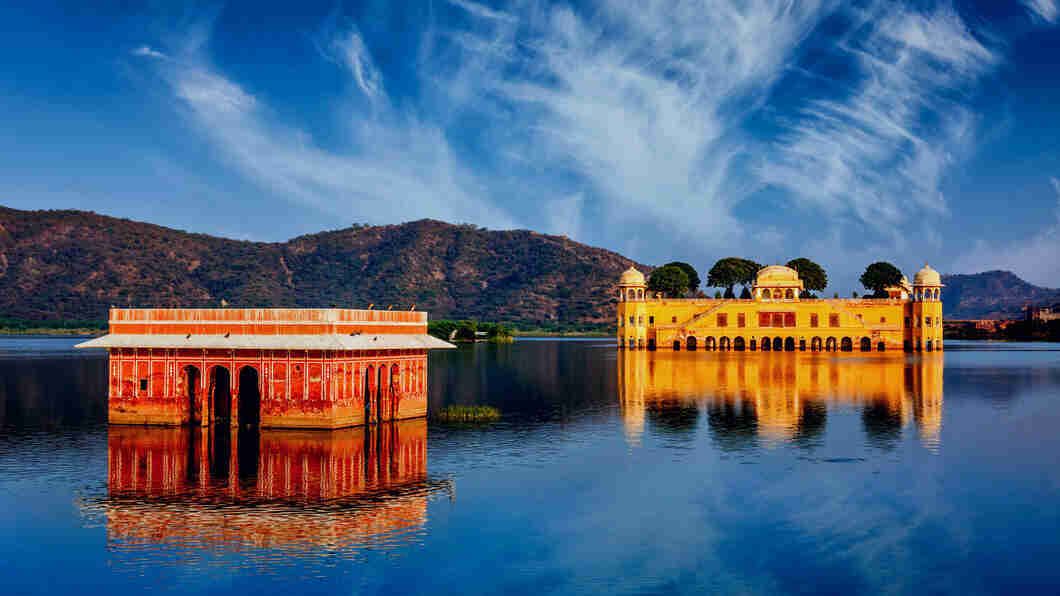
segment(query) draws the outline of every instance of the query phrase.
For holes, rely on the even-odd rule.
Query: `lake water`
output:
[[[1060,585],[1060,345],[949,342],[946,354],[618,353],[609,341],[520,341],[508,346],[476,345],[430,355],[430,409],[452,404],[489,404],[504,412],[502,421],[485,425],[449,426],[419,421],[334,432],[265,431],[240,435],[223,430],[106,427],[106,355],[75,352],[72,339],[0,337],[0,594],[147,591],[180,593],[399,594],[681,593],[812,594],[1056,594]]]

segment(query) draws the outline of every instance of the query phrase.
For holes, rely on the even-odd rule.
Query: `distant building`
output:
[[[1055,320],[1060,320],[1060,308],[1057,304],[1053,306],[1039,307],[1028,307],[1026,310],[1028,321],[1038,321],[1045,322]]]
[[[336,428],[424,416],[427,412],[426,350],[453,346],[426,333],[427,312],[327,309],[116,309],[109,311],[109,334],[80,344],[78,348],[106,348],[109,353],[108,419],[111,423],[171,425],[225,423],[237,428],[241,423],[276,428]]]
[[[632,267],[622,274],[617,287],[618,345],[625,349],[792,351],[799,350],[884,351],[888,350],[927,351],[941,350],[943,346],[941,276],[928,265],[917,273],[911,285],[905,278],[899,286],[887,289],[889,297],[880,299],[800,299],[804,284],[792,268],[774,265],[759,270],[749,299],[664,299],[649,296],[643,274]]]

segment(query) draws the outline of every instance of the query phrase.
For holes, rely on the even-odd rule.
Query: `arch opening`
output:
[[[789,337],[784,340],[784,351],[795,351],[796,346],[794,338]]]
[[[715,337],[707,337],[705,340],[705,349],[711,351],[717,350],[717,341]]]
[[[819,337],[814,337],[811,341],[811,351],[821,351],[823,347],[823,340]]]
[[[697,348],[697,338],[694,336],[689,336],[686,341],[686,346],[688,351],[695,351]]]
[[[880,341],[877,345],[877,352],[881,352],[885,351],[886,347],[884,342]]]
[[[189,422],[194,422],[201,419],[199,393],[199,389],[201,381],[199,368],[190,364],[182,368],[181,379],[184,384],[184,392]]]
[[[260,378],[257,370],[252,366],[243,366],[239,373],[238,412],[238,421],[241,426],[256,426],[260,423],[261,405]]]
[[[675,339],[673,342],[673,350],[676,351],[680,351],[681,346],[681,342],[680,341]]]
[[[231,391],[231,376],[229,370],[223,366],[216,366],[211,369],[210,388],[211,386],[211,405],[213,412],[212,421],[216,423],[226,422],[230,419],[232,398]]]
[[[836,337],[829,337],[826,342],[825,346],[827,351],[831,352],[836,351],[837,345]]]
[[[771,342],[769,338],[762,338],[761,341],[761,347],[762,351],[770,351],[771,349]]]
[[[784,344],[784,340],[780,337],[775,337],[772,341],[772,351],[783,351],[785,348]]]
[[[731,342],[730,338],[726,337],[722,337],[719,342],[719,348],[724,351],[731,350]]]
[[[932,340],[928,339],[925,343],[925,351],[929,351],[927,352],[933,351],[933,345]]]
[[[871,340],[867,337],[863,337],[860,341],[860,350],[863,352],[871,352]]]
[[[733,340],[733,346],[734,350],[739,351],[744,351],[746,347],[745,343],[745,339],[742,337],[738,337]]]
[[[853,347],[853,343],[851,337],[843,337],[840,345],[841,351],[848,352],[852,351]]]
[[[370,365],[365,369],[362,394],[364,401],[364,416],[365,424],[371,423],[372,419],[372,402],[375,374],[375,367]]]
[[[785,299],[786,299],[790,300],[794,298],[794,293],[792,289],[787,289],[785,293]]]

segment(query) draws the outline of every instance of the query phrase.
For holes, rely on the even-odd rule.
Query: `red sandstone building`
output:
[[[227,422],[233,427],[243,424],[258,424],[264,428],[338,428],[427,415],[427,349],[454,347],[426,334],[427,312],[336,309],[110,309],[109,334],[77,345],[81,348],[106,348],[109,352],[109,422],[117,424],[204,425]]]

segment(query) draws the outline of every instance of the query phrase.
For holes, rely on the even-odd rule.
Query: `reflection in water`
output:
[[[943,355],[933,354],[907,358],[886,354],[851,357],[811,354],[775,354],[651,352],[625,351],[619,352],[618,372],[619,394],[628,441],[638,445],[647,420],[652,428],[672,434],[676,430],[696,428],[700,410],[706,410],[707,423],[718,445],[725,450],[739,450],[763,443],[767,445],[788,442],[811,447],[823,436],[830,405],[848,404],[860,408],[865,433],[872,445],[887,449],[894,447],[905,427],[914,422],[921,441],[930,448],[937,448],[942,421]]]
[[[175,544],[215,550],[245,550],[246,546],[345,550],[367,545],[402,544],[414,539],[426,523],[428,494],[435,486],[427,480],[427,421],[414,420],[334,431],[231,431],[226,428],[179,428],[110,426],[108,433],[108,496],[97,503],[105,520],[111,545],[115,550],[137,550]]]

